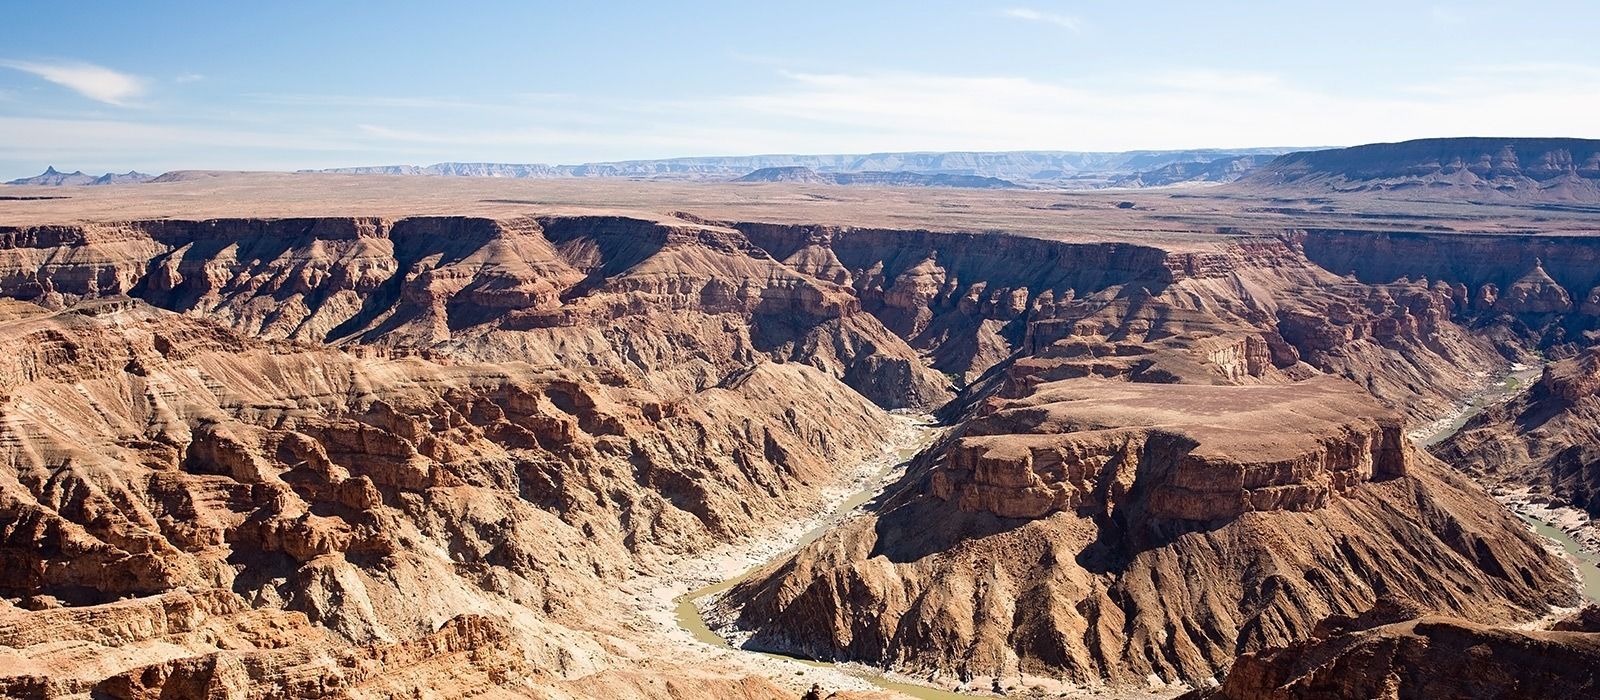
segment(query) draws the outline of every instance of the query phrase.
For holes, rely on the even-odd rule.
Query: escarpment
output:
[[[435,351],[482,361],[519,360],[600,368],[637,378],[655,390],[693,390],[715,384],[759,355],[802,362],[848,380],[886,407],[929,406],[948,398],[945,380],[916,361],[916,352],[867,313],[846,290],[791,271],[734,231],[681,222],[667,224],[617,217],[494,220],[465,217],[414,217],[395,220],[343,218],[142,222],[11,229],[0,233],[0,288],[8,296],[57,307],[82,299],[127,295],[182,313],[200,314],[255,337],[366,344]],[[864,378],[890,370],[898,384],[878,386]]]
[[[1339,149],[1300,152],[1283,155],[1244,176],[1236,184],[1238,189],[1279,194],[1322,195],[1360,193],[1396,193],[1428,191],[1427,198],[1444,196],[1509,202],[1586,203],[1600,198],[1600,141],[1574,138],[1525,138],[1457,137],[1419,139],[1395,143],[1374,143]]]
[[[853,289],[861,304],[914,347],[929,354],[933,367],[970,382],[1023,347],[1038,304],[1108,292],[1136,282],[1160,283],[1171,276],[1164,266],[1168,254],[1159,248],[1126,244],[1066,243],[1013,236],[738,224],[751,241],[801,273]]]
[[[1403,280],[1431,284],[1448,295],[1462,325],[1487,328],[1496,336],[1510,336],[1525,344],[1568,352],[1591,343],[1590,339],[1600,327],[1600,307],[1589,301],[1600,297],[1600,242],[1593,237],[1561,236],[1451,235],[1426,233],[1382,233],[1319,230],[1302,233],[1298,241],[1309,260],[1336,273],[1349,274],[1364,283],[1385,283]]]
[[[802,274],[853,290],[862,307],[927,356],[932,366],[974,386],[968,400],[1003,387],[1012,396],[1040,378],[1094,375],[1158,380],[1180,374],[1198,382],[1288,382],[1318,373],[1341,375],[1366,385],[1369,392],[1412,417],[1435,415],[1479,382],[1475,368],[1504,364],[1495,344],[1471,333],[1472,312],[1439,285],[1399,279],[1380,284],[1351,281],[1306,258],[1305,243],[1292,236],[1224,237],[1202,250],[1166,250],[1153,246],[1052,241],[1018,236],[960,235],[811,226],[733,224],[754,243]],[[1120,370],[1098,360],[1121,353]]]
[[[1465,332],[1484,316],[1462,284],[1419,274],[1352,283],[1316,238],[1226,237],[1201,252],[1119,243],[1062,242],[1017,236],[672,220],[663,222],[612,216],[493,219],[460,217],[170,221],[15,228],[0,236],[0,280],[7,295],[57,307],[77,299],[127,294],[174,311],[204,315],[253,336],[422,349],[485,362],[518,359],[540,364],[592,367],[670,394],[715,385],[758,355],[822,368],[886,407],[937,405],[951,396],[943,372],[962,385],[988,381],[1015,361],[1047,355],[1056,340],[1094,338],[1127,343],[1210,344],[1223,381],[1306,376],[1307,369],[1351,377],[1413,417],[1436,413],[1475,379],[1461,368],[1495,364],[1498,346]],[[1502,307],[1551,309],[1589,294],[1565,266],[1536,274],[1532,259],[1524,272],[1493,283]],[[1544,314],[1572,327],[1583,304],[1573,301],[1573,311]]]

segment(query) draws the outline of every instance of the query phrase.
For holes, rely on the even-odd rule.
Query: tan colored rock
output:
[[[1183,700],[1287,700],[1295,698],[1363,698],[1386,699],[1435,697],[1586,698],[1600,691],[1600,685],[1592,671],[1600,661],[1600,634],[1589,632],[1549,632],[1509,630],[1453,618],[1423,617],[1387,623],[1358,622],[1342,630],[1331,630],[1297,645],[1243,655],[1218,688],[1198,691],[1182,696]]]
[[[1142,688],[1152,676],[1169,683],[1200,683],[1229,668],[1234,654],[1302,641],[1329,614],[1354,614],[1371,606],[1381,591],[1408,595],[1425,609],[1508,623],[1530,620],[1572,596],[1559,561],[1486,495],[1414,449],[1402,438],[1400,421],[1352,385],[1329,377],[1288,385],[1234,386],[1129,383],[1084,378],[1038,384],[1026,398],[990,403],[874,513],[849,523],[735,589],[721,605],[755,646],[818,658],[859,660],[948,679],[1035,676],[1082,684]],[[1419,577],[1415,561],[1453,563]]]

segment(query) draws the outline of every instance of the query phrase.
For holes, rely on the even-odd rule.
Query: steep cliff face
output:
[[[942,372],[970,384],[1011,360],[1040,355],[1055,340],[1090,338],[1206,347],[1224,380],[1273,378],[1304,360],[1313,369],[1366,381],[1374,394],[1414,415],[1436,411],[1471,382],[1452,368],[1495,364],[1489,344],[1469,338],[1457,327],[1481,316],[1455,287],[1421,282],[1354,283],[1327,273],[1338,268],[1312,238],[1287,243],[1271,238],[1220,240],[1211,252],[1177,252],[1129,244],[1058,242],[1024,237],[678,221],[666,224],[618,217],[555,217],[505,220],[441,218],[174,221],[0,230],[0,287],[9,295],[58,307],[77,299],[126,293],[171,310],[207,316],[254,336],[425,349],[483,362],[517,359],[625,376],[654,392],[673,393],[715,385],[759,355],[812,365],[840,378],[886,407],[937,405],[950,396]],[[1497,282],[1490,308],[1556,309],[1576,267],[1552,264],[1544,275],[1531,259],[1527,272]]]
[[[844,378],[887,407],[928,406],[948,398],[945,379],[921,366],[914,351],[862,309],[848,290],[794,272],[733,231],[682,222],[670,225],[616,217],[493,220],[441,216],[437,218],[171,221],[0,230],[0,291],[56,308],[86,298],[129,294],[170,310],[206,316],[255,337],[369,344],[444,351],[458,357],[489,361],[513,359],[588,368],[634,377],[656,391],[690,391],[717,383],[759,354],[806,363]]]
[[[813,278],[852,288],[864,308],[917,349],[929,355],[933,367],[971,382],[1021,348],[1037,302],[1092,294],[1138,280],[1156,283],[1168,277],[1166,252],[1157,248],[1122,244],[1076,244],[1010,236],[739,224],[750,240],[787,265]]]
[[[1148,382],[1235,383],[1283,383],[1321,374],[1340,375],[1363,385],[1369,393],[1414,419],[1443,413],[1459,397],[1480,384],[1479,370],[1505,364],[1492,343],[1474,334],[1448,290],[1422,283],[1365,284],[1336,276],[1307,260],[1291,239],[1264,237],[1223,242],[1211,253],[1168,253],[1155,280],[1132,280],[1084,295],[1041,295],[1032,302],[1018,359],[992,380],[1004,396],[1017,398],[1040,381],[1094,375]]]
[[[933,367],[980,386],[967,396],[979,396],[1003,383],[1012,391],[1047,376],[1107,375],[1111,367],[1087,368],[1083,360],[1108,354],[1088,348],[1120,345],[1147,358],[1125,360],[1120,376],[1135,374],[1152,381],[1177,375],[1193,381],[1287,381],[1319,372],[1346,376],[1366,384],[1373,394],[1413,416],[1436,414],[1478,382],[1471,368],[1502,364],[1491,344],[1473,337],[1464,327],[1466,308],[1455,305],[1449,293],[1423,283],[1365,284],[1342,278],[1309,261],[1295,240],[1273,237],[1223,238],[1199,251],[1173,251],[1127,244],[1061,242],[1020,237],[740,224],[751,241],[802,274],[853,289],[863,308],[930,358]]]
[[[1027,399],[997,402],[921,465],[875,513],[856,519],[736,589],[722,603],[753,646],[828,659],[854,659],[952,679],[1043,677],[1087,685],[1143,686],[1152,681],[1201,683],[1227,668],[1235,654],[1304,639],[1328,613],[1359,613],[1385,591],[1402,591],[1434,610],[1505,622],[1526,620],[1573,595],[1562,581],[1564,566],[1480,491],[1412,449],[1400,436],[1400,421],[1347,382],[1326,378],[1283,386],[1218,386],[1123,383],[1081,378],[1039,385]],[[1423,574],[1413,564],[1440,563]]]
[[[1588,303],[1591,298],[1600,299],[1600,239],[1589,237],[1462,235],[1328,231],[1307,231],[1295,237],[1308,259],[1337,274],[1349,274],[1366,284],[1383,284],[1403,280],[1448,290],[1454,316],[1465,325],[1491,329],[1491,335],[1530,339],[1533,344],[1548,347],[1588,344],[1587,338],[1600,328],[1600,305]]]
[[[1600,628],[1576,619],[1557,624],[1557,631],[1525,631],[1491,627],[1467,620],[1439,617],[1417,617],[1416,606],[1385,600],[1384,604],[1355,617],[1333,617],[1321,624],[1312,638],[1290,647],[1243,656],[1220,686],[1183,695],[1182,700],[1269,700],[1301,698],[1367,698],[1382,699],[1452,697],[1554,698],[1588,698],[1600,691],[1600,684],[1592,670],[1600,665]]]
[[[0,324],[0,458],[8,477],[0,482],[0,594],[36,609],[72,605],[85,635],[116,635],[128,595],[148,607],[184,589],[210,602],[179,627],[170,623],[139,639],[95,638],[103,654],[71,655],[45,640],[17,641],[5,653],[61,693],[102,692],[137,697],[223,680],[291,697],[308,681],[327,693],[416,659],[443,668],[454,654],[477,650],[490,674],[501,650],[516,662],[495,683],[559,683],[613,668],[629,655],[620,601],[596,588],[755,532],[805,508],[838,478],[838,468],[882,440],[890,418],[834,378],[805,365],[762,362],[714,387],[670,399],[522,363],[462,364],[245,338],[219,326],[126,300],[83,303],[61,312],[20,312]],[[11,608],[3,613],[19,633],[42,623],[34,614]],[[363,669],[330,677],[317,670],[324,663]],[[490,621],[457,620],[466,610],[490,616]]]

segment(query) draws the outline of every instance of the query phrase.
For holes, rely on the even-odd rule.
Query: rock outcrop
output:
[[[1416,613],[1389,604],[1355,617],[1335,617],[1321,623],[1312,639],[1287,647],[1243,655],[1219,687],[1188,693],[1181,700],[1288,700],[1300,698],[1371,698],[1375,699],[1492,697],[1499,698],[1588,698],[1600,691],[1600,679],[1594,672],[1600,665],[1600,630],[1572,631],[1528,631],[1491,627],[1467,620],[1442,617],[1413,617]]]
[[[0,326],[0,458],[8,476],[0,482],[0,594],[38,612],[9,608],[1,674],[23,694],[140,697],[250,691],[236,697],[323,696],[377,683],[399,690],[448,682],[454,670],[497,686],[556,686],[623,665],[632,654],[620,595],[603,592],[632,574],[662,570],[677,558],[745,537],[802,509],[838,479],[837,467],[882,440],[889,417],[832,377],[806,365],[763,362],[702,391],[670,397],[599,383],[574,372],[513,362],[480,365],[245,338],[225,328],[128,300],[101,300],[54,312],[16,308]],[[58,641],[69,620],[96,651],[81,654]],[[724,675],[686,689],[744,683]]]
[[[1412,458],[1397,417],[1372,412],[1343,382],[1324,377],[1289,386],[1232,387],[1119,383],[1093,381],[1048,383],[1023,400],[990,404],[988,414],[964,424],[963,435],[947,449],[948,465],[932,474],[932,493],[969,512],[987,512],[1003,518],[1038,519],[1059,511],[1099,513],[1114,518],[1135,537],[1168,521],[1214,521],[1234,519],[1249,511],[1315,511],[1366,482],[1405,476]],[[1136,484],[1146,497],[1136,518],[1127,499]]]
[[[1325,378],[1282,386],[1211,386],[1072,379],[1041,384],[1025,399],[994,402],[912,473],[875,513],[853,521],[738,587],[722,603],[751,646],[824,659],[859,660],[959,682],[996,677],[1028,684],[1041,677],[1086,686],[1202,683],[1230,667],[1234,654],[1288,644],[1308,637],[1322,617],[1360,612],[1387,591],[1413,596],[1430,610],[1507,623],[1526,620],[1572,598],[1561,563],[1487,496],[1402,440],[1399,420],[1345,381]],[[1431,562],[1425,574],[1414,563]]]

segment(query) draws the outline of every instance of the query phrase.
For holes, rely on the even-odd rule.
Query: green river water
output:
[[[1543,365],[1515,368],[1471,401],[1466,411],[1437,431],[1418,440],[1419,446],[1428,447],[1448,439],[1463,428],[1468,421],[1500,400],[1515,395],[1532,384],[1542,375]],[[1519,513],[1515,514],[1528,524],[1540,535],[1556,543],[1570,560],[1574,562],[1582,580],[1583,595],[1590,601],[1600,603],[1600,554],[1585,551],[1569,534],[1539,519]]]

